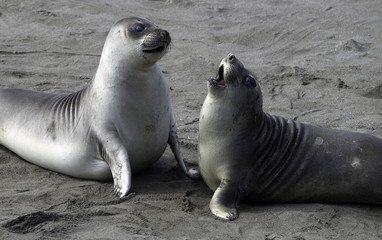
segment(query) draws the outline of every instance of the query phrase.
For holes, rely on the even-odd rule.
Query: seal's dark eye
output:
[[[135,28],[136,31],[138,32],[142,32],[145,28],[145,27],[141,25],[137,25]]]
[[[256,87],[256,80],[252,77],[247,75],[246,77],[245,75],[244,84],[245,86],[249,88],[254,87]]]

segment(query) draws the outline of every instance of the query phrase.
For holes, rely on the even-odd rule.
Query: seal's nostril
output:
[[[229,56],[228,61],[231,62],[232,62],[236,59],[234,55],[232,54],[230,55]]]
[[[170,39],[170,35],[169,32],[168,32],[164,30],[163,29],[160,33],[160,34],[163,38]]]

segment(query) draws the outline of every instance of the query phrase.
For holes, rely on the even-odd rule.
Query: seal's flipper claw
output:
[[[237,204],[238,200],[237,188],[234,182],[226,179],[222,179],[220,186],[216,190],[210,202],[209,206],[212,213],[218,217],[223,219],[232,221],[238,218]]]
[[[211,204],[210,203],[210,208],[212,213],[216,216],[222,219],[232,221],[238,218],[237,208],[228,208],[224,206],[220,206],[218,207],[215,205],[211,206]]]
[[[131,183],[131,174],[130,165],[128,160],[123,160],[123,162],[120,158],[120,160],[114,160],[117,162],[109,164],[113,177],[114,182],[114,186],[116,194],[119,198],[126,196],[130,189]],[[122,162],[126,164],[118,164],[122,161]]]
[[[201,177],[200,170],[197,168],[192,168],[188,169],[187,175],[192,179],[201,179]]]

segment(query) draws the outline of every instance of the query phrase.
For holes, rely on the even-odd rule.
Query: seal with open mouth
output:
[[[232,220],[238,218],[237,205],[240,199],[250,202],[276,203],[289,202],[311,202],[364,203],[382,204],[382,139],[371,135],[347,131],[322,128],[288,120],[284,118],[263,112],[261,87],[256,78],[234,55],[230,54],[227,58],[223,59],[218,70],[218,77],[207,80],[208,93],[201,110],[199,126],[199,165],[201,174],[205,182],[215,192],[209,205],[213,214],[224,219]]]
[[[169,33],[148,20],[135,17],[130,17],[121,20],[113,25],[106,39],[97,71],[89,86],[78,92],[70,94],[48,93],[19,89],[0,89],[0,144],[8,148],[26,160],[44,168],[78,178],[101,180],[113,179],[116,194],[121,198],[127,194],[131,185],[131,174],[145,169],[161,157],[168,143],[171,147],[182,171],[190,177],[198,177],[198,170],[187,170],[179,149],[176,130],[168,87],[157,61],[162,58],[167,51],[171,41]]]

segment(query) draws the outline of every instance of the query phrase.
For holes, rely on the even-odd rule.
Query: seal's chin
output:
[[[218,72],[218,76],[216,78],[212,78],[208,79],[208,80],[212,86],[219,87],[223,88],[226,87],[226,83],[224,79],[224,67],[222,64],[219,68]]]

